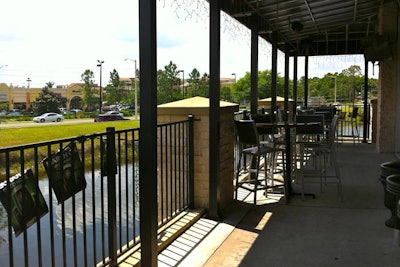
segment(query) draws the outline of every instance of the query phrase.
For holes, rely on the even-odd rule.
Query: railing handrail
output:
[[[139,127],[123,130],[107,129],[107,132],[89,134],[21,145],[0,148],[0,156],[6,159],[0,168],[0,175],[9,181],[15,172],[21,172],[28,168],[25,158],[26,154],[32,154],[32,170],[39,186],[39,171],[43,169],[41,157],[48,157],[52,158],[55,152],[64,148],[68,143],[75,142],[83,165],[82,174],[89,175],[85,178],[92,189],[88,188],[73,195],[70,200],[66,200],[58,205],[53,202],[57,199],[52,197],[54,188],[49,179],[40,182],[48,188],[49,194],[46,198],[49,208],[48,218],[37,218],[37,226],[24,230],[21,234],[24,241],[20,243],[21,238],[13,237],[10,218],[8,220],[10,266],[14,266],[20,259],[15,258],[14,247],[20,247],[26,265],[33,255],[40,266],[56,266],[60,260],[56,255],[60,254],[63,264],[91,265],[96,265],[102,257],[100,265],[115,264],[118,256],[129,250],[140,241],[137,230],[138,214],[135,197],[137,188],[134,176],[138,169],[136,165],[137,158],[139,137]],[[160,227],[171,220],[183,210],[192,207],[194,202],[193,139],[193,116],[189,116],[186,120],[176,121],[168,123],[160,123],[157,127],[163,130],[167,137],[163,142],[166,158],[159,160],[178,162],[159,178],[168,180],[167,186],[158,186],[160,190],[169,190],[159,194],[170,197],[162,201],[173,200],[173,204],[164,205],[165,210],[159,212]],[[29,246],[31,242],[27,242],[27,231],[34,231],[30,235],[37,238],[37,252]],[[104,181],[102,171],[95,164],[100,159],[100,165],[106,168],[107,172]],[[42,246],[46,243],[51,244],[52,253],[42,251]],[[103,152],[101,146],[97,147],[103,141],[107,142],[107,151]],[[19,160],[20,167],[11,169],[12,161]],[[73,252],[66,251],[68,241],[73,243]],[[77,217],[73,216],[72,221],[68,222],[70,208]],[[83,252],[76,248],[76,244],[83,241]],[[93,233],[86,233],[88,227],[93,227]],[[104,164],[102,160],[104,156],[108,160]],[[118,168],[118,174],[114,175],[113,171]],[[79,218],[78,214],[86,214],[86,216]],[[94,246],[92,251],[87,241]],[[126,164],[133,164],[130,170]],[[177,183],[170,179],[180,179]],[[47,258],[42,257],[47,254],[52,255]],[[110,148],[116,148],[116,151],[109,151]],[[109,236],[104,235],[106,228]],[[82,256],[84,263],[79,262]],[[168,218],[160,218],[160,214]],[[70,230],[73,235],[68,237]],[[98,213],[101,209],[101,219]],[[56,220],[55,216],[62,216]],[[97,226],[99,220],[103,222]],[[106,208],[103,203],[108,203]],[[105,246],[102,241],[107,242]]]

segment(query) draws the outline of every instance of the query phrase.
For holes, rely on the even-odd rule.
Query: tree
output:
[[[108,84],[105,89],[104,99],[106,100],[108,104],[114,104],[121,103],[124,98],[124,92],[122,91],[120,78],[118,73],[115,68],[110,74],[110,79]]]
[[[208,97],[209,95],[209,77],[207,73],[205,73],[201,76],[199,71],[195,68],[194,68],[190,74],[189,72],[189,78],[187,81],[188,85],[186,90],[187,92],[186,96],[190,97],[197,96]]]
[[[8,109],[9,104],[7,103],[0,103],[0,111],[7,111]]]
[[[39,94],[39,95],[32,104],[32,109],[34,113],[34,114],[38,115],[49,112],[58,112],[58,108],[60,107],[60,101],[57,95],[49,90],[54,84],[55,83],[49,82],[48,82]]]
[[[362,74],[361,70],[361,66],[353,65],[348,68],[343,70],[340,75],[343,79],[342,85],[344,93],[343,97],[349,101],[349,102],[353,102],[356,96],[360,94],[362,90],[363,84],[364,83]]]
[[[231,95],[231,88],[226,86],[225,86],[220,89],[220,96],[221,100],[230,101],[231,101],[232,96]]]
[[[84,98],[83,100],[84,104],[88,110],[93,110],[99,98],[95,96],[94,81],[94,75],[92,70],[86,69],[82,75],[81,76],[81,81],[83,81],[82,89]]]
[[[209,97],[209,75],[206,73],[204,73],[199,82],[197,93],[198,96],[207,97]]]
[[[189,72],[189,78],[187,81],[188,86],[187,87],[187,96],[192,97],[198,95],[197,92],[199,88],[200,78],[200,74],[199,72],[195,67],[190,74]]]
[[[343,70],[339,73],[327,73],[321,78],[315,77],[308,80],[308,96],[324,96],[328,102],[334,102],[335,86],[335,79],[336,81],[336,94],[337,101],[343,103],[355,101],[355,98],[362,98],[364,89],[364,77],[361,71],[361,66],[353,65],[348,68]],[[370,97],[377,94],[377,79],[369,79],[369,87]],[[304,76],[298,81],[298,99],[304,98]]]
[[[244,77],[238,80],[234,86],[233,95],[233,100],[238,103],[246,105],[250,98],[251,84],[251,76],[249,72],[247,72]],[[258,82],[257,86],[258,90],[258,98],[260,99],[270,97],[272,96],[271,85],[272,81],[271,70],[258,71]],[[278,75],[277,76],[277,83],[276,87],[277,95],[283,95],[284,78]]]
[[[158,104],[166,103],[169,102],[181,99],[183,95],[181,91],[181,81],[178,76],[179,72],[176,65],[171,60],[170,63],[164,67],[164,70],[158,70],[157,75],[157,100]]]
[[[46,87],[49,89],[53,88],[53,87],[55,83],[53,82],[48,82],[45,84],[45,88]]]

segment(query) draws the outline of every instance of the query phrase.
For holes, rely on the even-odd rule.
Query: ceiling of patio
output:
[[[258,21],[259,35],[271,43],[275,31],[279,50],[284,51],[285,43],[289,45],[291,53],[295,52],[300,56],[352,54],[363,54],[363,47],[360,40],[377,35],[377,30],[378,12],[381,5],[385,2],[392,2],[396,0],[228,0],[222,2],[222,10],[250,28],[254,21]]]

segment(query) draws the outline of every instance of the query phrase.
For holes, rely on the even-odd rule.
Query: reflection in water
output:
[[[108,238],[107,231],[107,177],[100,178],[100,171],[95,171],[94,182],[91,172],[85,174],[87,186],[84,192],[86,199],[83,203],[83,192],[75,194],[75,205],[73,205],[73,198],[66,200],[63,205],[57,205],[57,201],[53,192],[52,195],[52,206],[50,205],[49,186],[48,180],[39,180],[39,187],[49,207],[52,207],[54,222],[54,246],[56,266],[62,266],[63,248],[63,206],[64,206],[64,224],[67,266],[73,266],[73,245],[74,223],[75,218],[75,228],[78,263],[84,263],[84,228],[86,233],[88,265],[93,266],[103,258],[101,244],[104,232],[105,247],[104,251],[107,255],[107,242]],[[125,180],[126,169],[121,167],[121,175],[116,174],[117,229],[117,233],[121,231],[121,241],[117,234],[117,244],[125,244],[139,234],[139,207],[138,184],[138,168],[130,165],[127,170],[129,175],[135,170],[135,180],[128,176]],[[43,266],[51,266],[51,259],[50,212],[41,218],[40,222],[30,227],[27,231],[29,259],[30,266],[38,266],[37,251],[37,229],[40,225],[41,237],[41,243],[43,258]],[[2,205],[0,205],[0,258],[1,266],[8,266],[9,258],[7,213]],[[14,266],[24,266],[23,247],[23,233],[16,238],[13,232]],[[104,230],[102,230],[102,218],[104,218]],[[96,253],[96,260],[92,257]],[[75,207],[75,216],[72,214]]]

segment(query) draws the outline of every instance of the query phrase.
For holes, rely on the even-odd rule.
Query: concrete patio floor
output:
[[[378,179],[380,172],[380,164],[397,159],[394,154],[377,154],[374,144],[340,144],[337,149],[338,159],[343,182],[344,202],[339,201],[336,185],[326,185],[322,193],[317,185],[306,185],[307,192],[314,193],[317,198],[293,196],[286,205],[279,195],[268,195],[267,198],[261,195],[256,206],[249,201],[235,201],[221,213],[223,217],[220,222],[202,218],[159,255],[159,266],[309,266],[400,266],[400,246],[397,242],[398,231],[385,226],[384,221],[390,217],[390,211],[383,206],[383,188]]]

